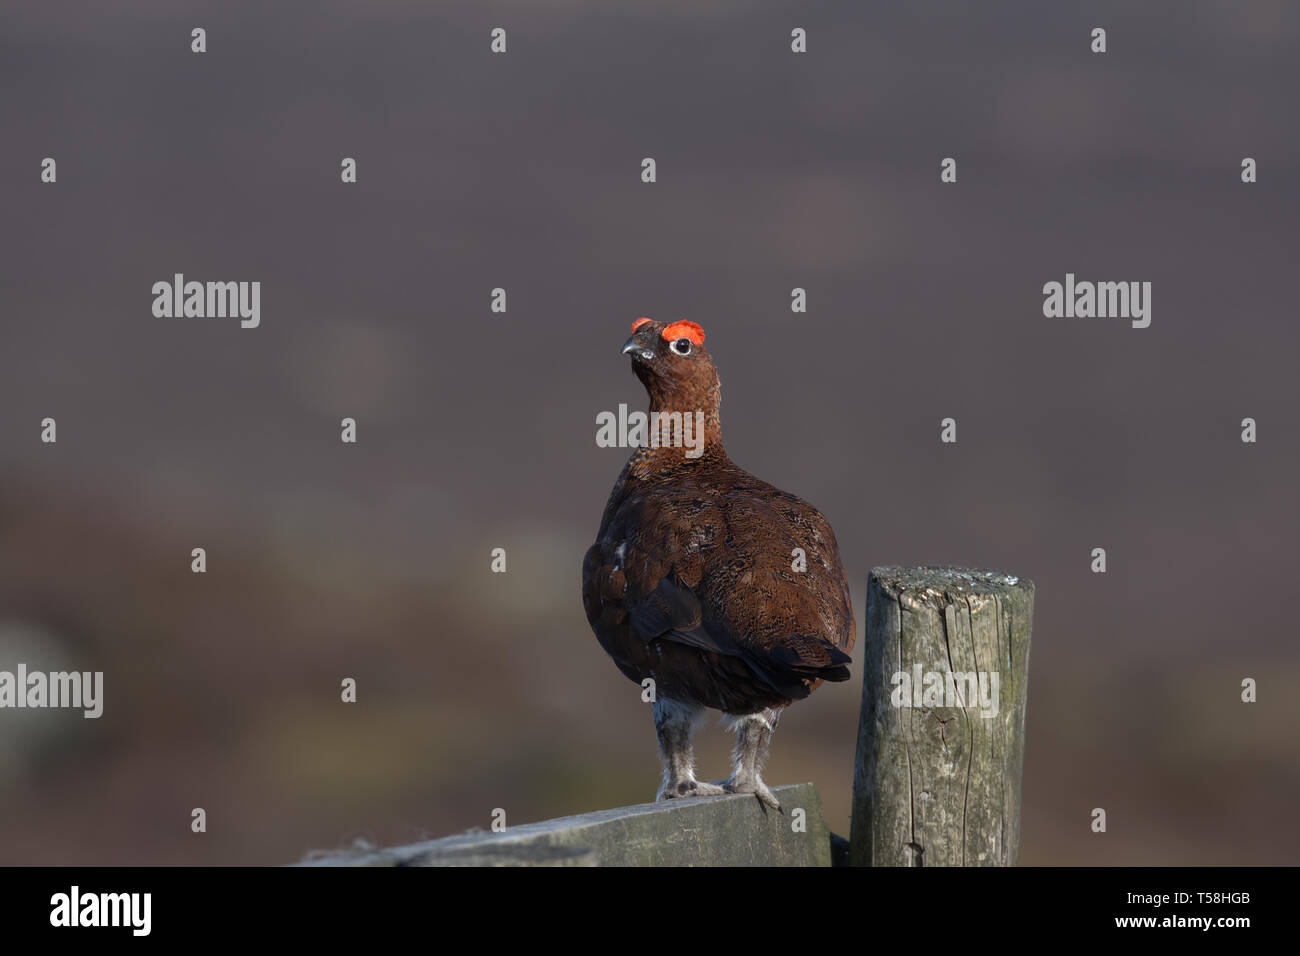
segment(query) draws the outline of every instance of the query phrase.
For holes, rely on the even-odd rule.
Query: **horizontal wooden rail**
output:
[[[501,832],[476,832],[381,850],[345,851],[313,854],[298,865],[323,866],[830,866],[832,861],[831,836],[823,816],[820,795],[812,783],[773,788],[783,811],[767,811],[752,794],[672,800],[617,808],[511,827]]]

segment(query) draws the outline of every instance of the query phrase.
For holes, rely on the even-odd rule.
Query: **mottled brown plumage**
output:
[[[845,681],[856,629],[847,584],[831,525],[813,506],[750,475],[729,460],[720,437],[718,375],[694,323],[663,324],[639,318],[624,348],[650,399],[652,446],[635,450],[611,492],[597,536],[583,563],[583,597],[588,619],[600,643],[626,677],[639,683],[651,677],[656,688],[655,721],[666,768],[660,798],[728,792],[753,792],[768,806],[777,806],[758,773],[777,719],[785,706],[810,694],[823,680]],[[714,708],[739,719],[736,767],[722,788],[694,780],[690,730],[702,708]],[[675,413],[703,423],[703,453],[688,440],[684,448],[674,419],[652,424],[655,413]],[[797,548],[806,556],[806,570],[797,570]]]

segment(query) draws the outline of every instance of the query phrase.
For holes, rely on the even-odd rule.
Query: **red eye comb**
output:
[[[633,334],[643,325],[653,320],[647,317],[636,318],[631,327],[631,330]]]
[[[664,339],[670,342],[680,338],[686,338],[694,344],[699,345],[703,343],[705,336],[703,329],[696,323],[689,321],[678,321],[667,326],[661,334]]]

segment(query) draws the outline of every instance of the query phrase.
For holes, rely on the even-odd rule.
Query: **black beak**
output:
[[[637,342],[635,336],[631,336],[625,342],[621,350],[621,354],[632,354],[634,360],[638,358],[645,361],[651,361],[654,357],[654,352]]]

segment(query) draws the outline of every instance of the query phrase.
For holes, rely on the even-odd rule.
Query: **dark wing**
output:
[[[740,660],[785,699],[802,699],[811,691],[804,682],[817,679],[847,680],[850,657],[825,639],[814,636],[791,636],[769,649],[743,644],[727,630],[727,622],[704,621],[699,596],[665,576],[644,597],[624,601],[631,627],[642,641],[667,640],[716,655],[722,655]]]

